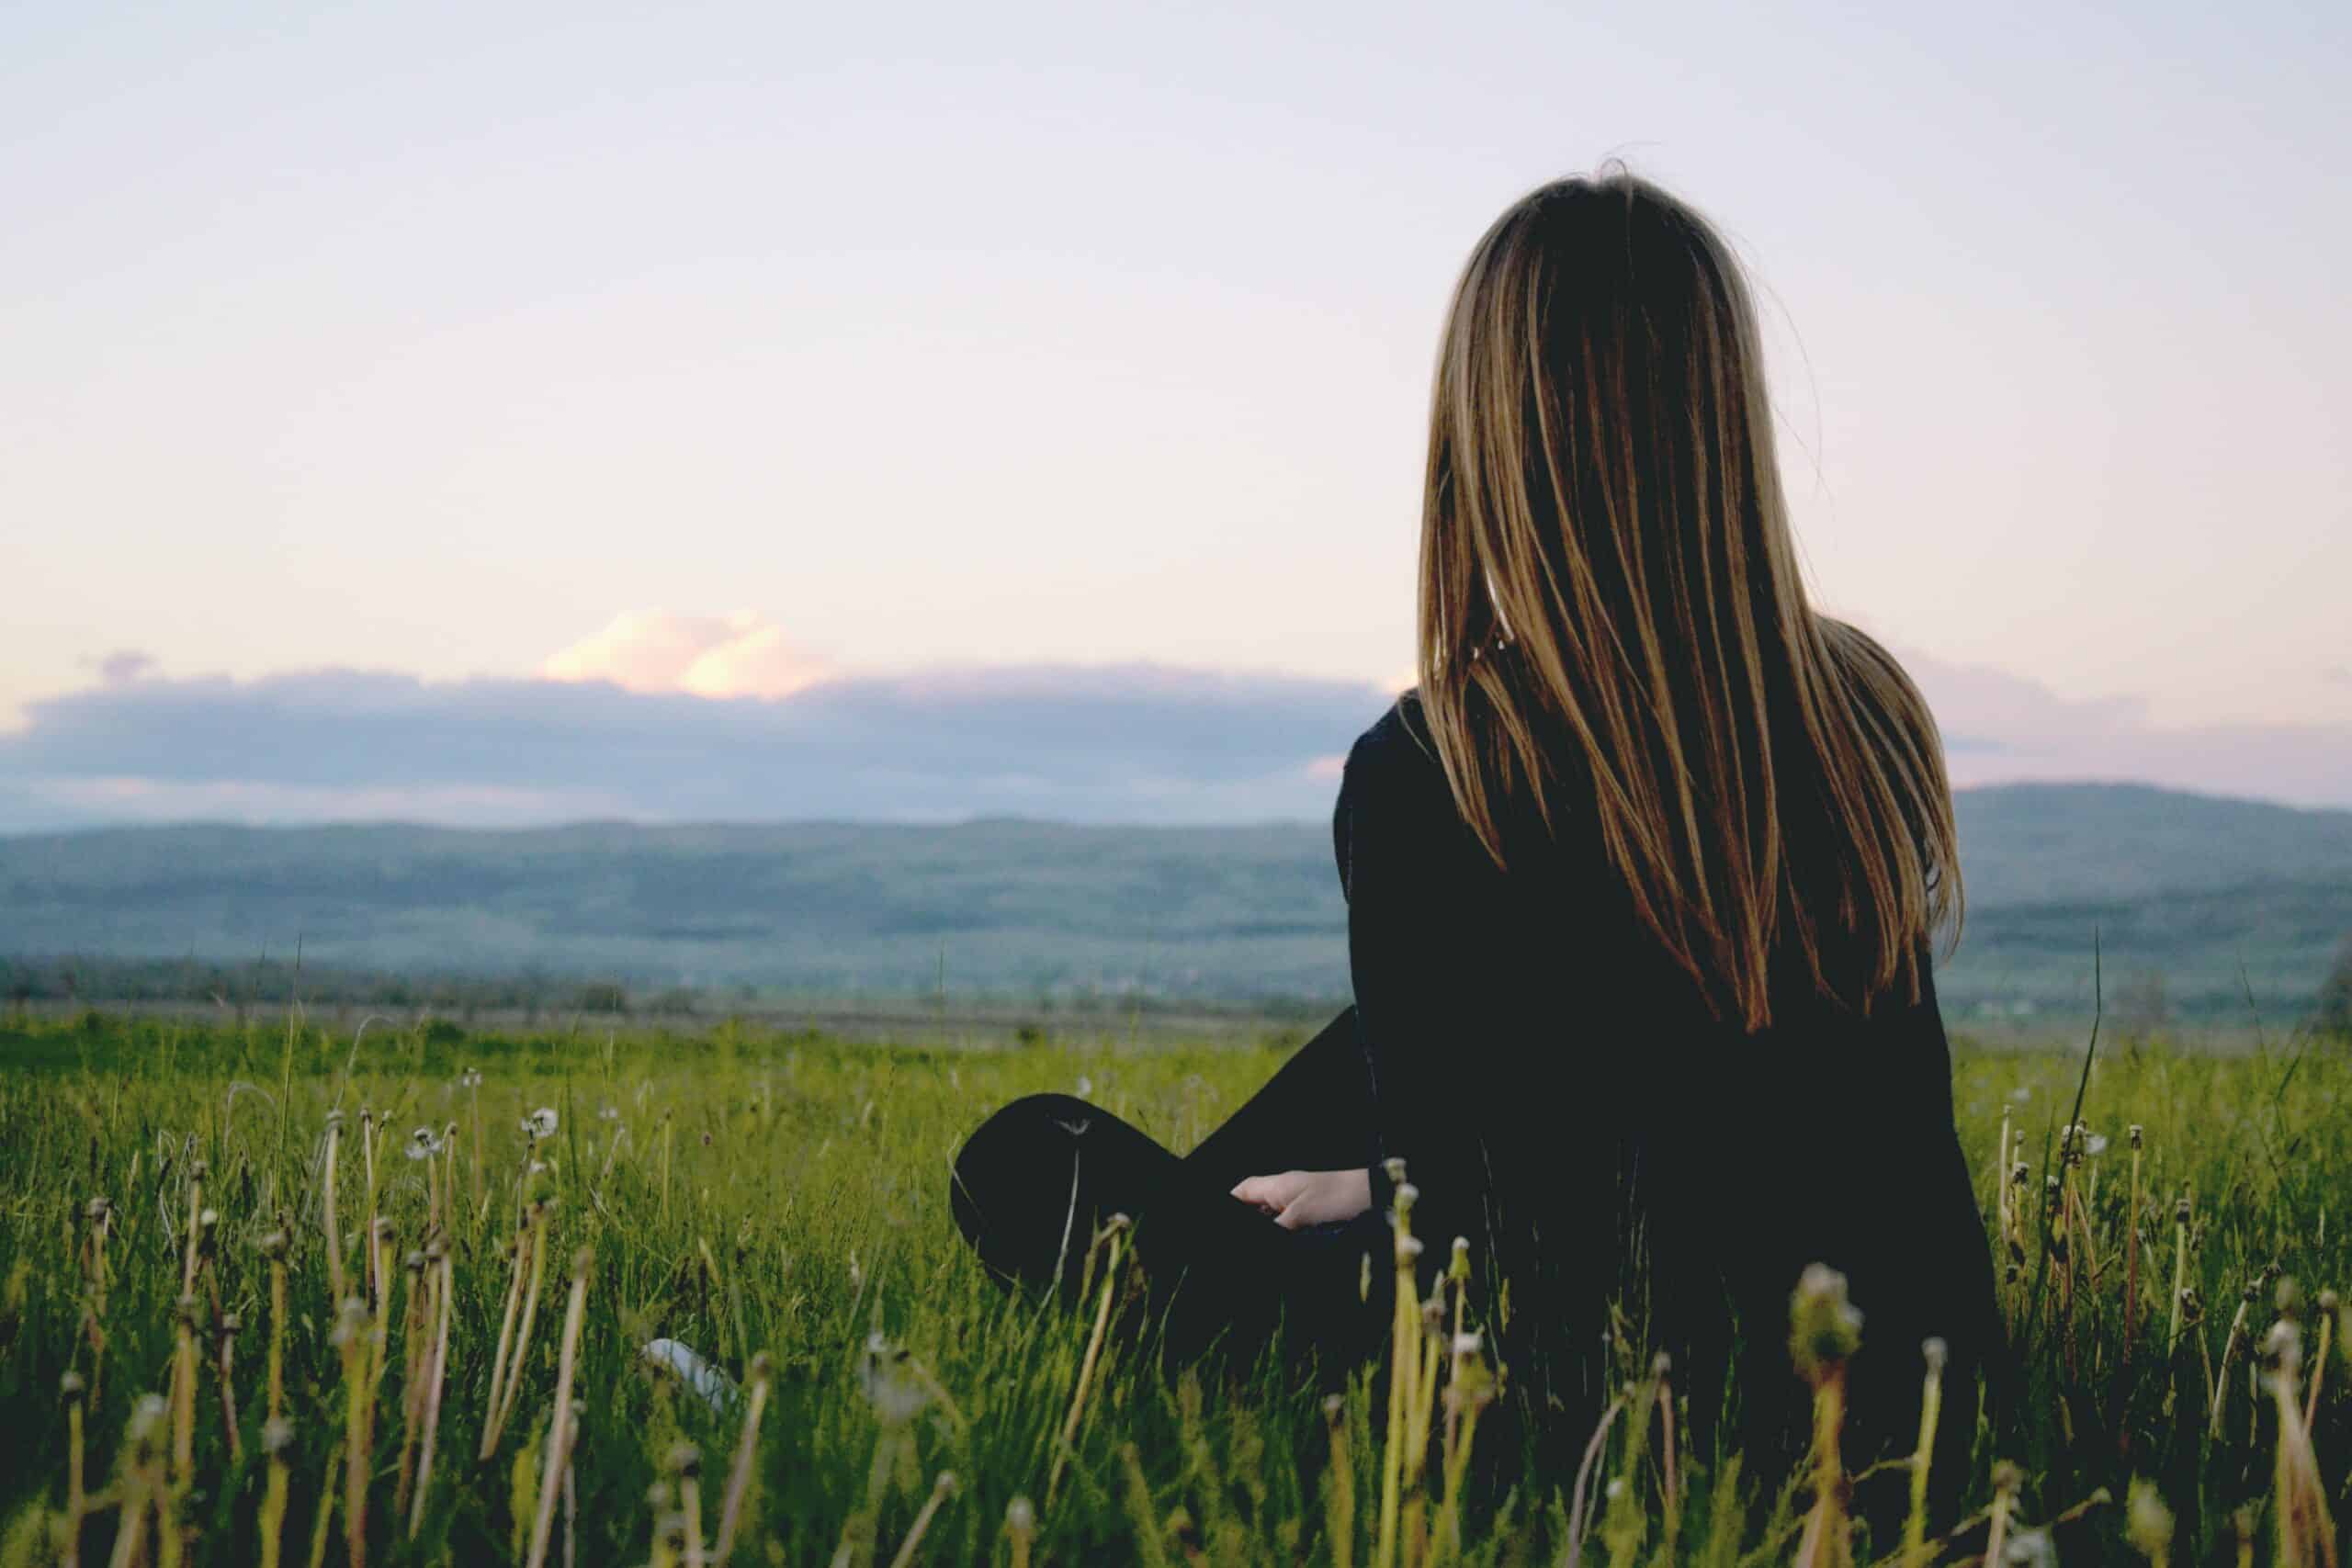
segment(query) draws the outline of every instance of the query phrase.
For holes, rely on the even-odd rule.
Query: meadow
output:
[[[1074,1040],[989,1050],[900,1049],[720,1022],[682,1033],[476,1035],[445,1022],[320,1027],[295,1012],[236,1025],[91,1015],[0,1032],[0,1568],[36,1563],[1751,1563],[2133,1562],[2334,1563],[2352,1473],[2352,1377],[2335,1290],[2352,1287],[2352,1052],[2312,1037],[2222,1058],[2132,1040],[2028,1052],[1961,1047],[1955,1099],[1998,1266],[2018,1371],[2012,1395],[1978,1418],[1960,1517],[1871,1528],[1850,1516],[1836,1417],[1856,1326],[1834,1279],[1808,1280],[1781,1325],[1823,1418],[1811,1459],[1787,1484],[1758,1493],[1738,1454],[1694,1451],[1675,1375],[1624,1325],[1625,1387],[1569,1472],[1543,1469],[1487,1416],[1511,1391],[1478,1332],[1489,1304],[1445,1284],[1428,1312],[1402,1311],[1388,1361],[1330,1396],[1273,1370],[1164,1368],[1136,1337],[1129,1233],[1095,1237],[1084,1302],[1063,1311],[1002,1294],[965,1252],[948,1213],[947,1165],[960,1138],[993,1107],[1035,1090],[1082,1091],[1182,1149],[1272,1072],[1281,1046],[1136,1049]]]

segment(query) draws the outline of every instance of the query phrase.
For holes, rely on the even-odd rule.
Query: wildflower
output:
[[[620,1115],[620,1111],[616,1106],[606,1105],[601,1108],[598,1113],[600,1120],[606,1122],[618,1122]]]
[[[542,1141],[553,1136],[559,1126],[558,1112],[551,1107],[540,1107],[521,1122],[521,1130],[534,1141]]]
[[[478,1089],[483,1081],[483,1076],[478,1068],[469,1067],[460,1073],[458,1080],[460,1086],[469,1089]]]
[[[2135,1548],[2154,1564],[2165,1562],[2174,1536],[2175,1517],[2151,1483],[2136,1477],[2130,1485],[2126,1512],[2126,1535]]]
[[[2031,1097],[2031,1089],[2028,1086],[2020,1085],[2010,1091],[2008,1097],[2011,1101],[2021,1104],[2029,1101]]]
[[[1481,1332],[1466,1330],[1455,1333],[1452,1341],[1452,1353],[1457,1356],[1476,1356],[1481,1354],[1483,1348],[1483,1336]]]
[[[1090,1077],[1082,1075],[1076,1079],[1075,1091],[1080,1098],[1087,1097],[1093,1091]]]
[[[2051,1537],[2046,1529],[2025,1529],[2017,1532],[2009,1538],[2003,1554],[2003,1562],[2007,1568],[2055,1568],[2058,1559]]]
[[[860,1382],[865,1393],[885,1425],[900,1425],[914,1418],[931,1400],[931,1390],[908,1367],[909,1353],[902,1348],[894,1346],[878,1331],[869,1336],[860,1368]]]
[[[430,1126],[419,1126],[413,1131],[411,1140],[405,1150],[406,1157],[413,1161],[428,1158],[440,1154],[446,1145],[444,1140],[435,1134]]]
[[[1862,1314],[1848,1299],[1848,1281],[1842,1274],[1818,1263],[1806,1267],[1794,1292],[1792,1307],[1792,1357],[1809,1382],[1817,1382],[1824,1370],[1849,1359],[1860,1347]]]

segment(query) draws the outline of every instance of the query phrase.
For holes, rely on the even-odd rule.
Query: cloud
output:
[[[125,683],[153,673],[157,670],[157,661],[153,655],[142,650],[127,649],[114,651],[87,662],[96,669],[104,682],[110,685]]]
[[[1150,665],[934,670],[901,676],[837,676],[792,685],[806,668],[757,617],[628,616],[564,655],[565,677],[430,682],[404,674],[334,669],[248,680],[161,678],[142,660],[125,678],[31,704],[24,729],[0,737],[0,831],[193,818],[263,821],[401,819],[503,826],[617,817],[649,820],[947,819],[998,814],[1084,821],[1189,822],[1316,818],[1329,811],[1340,759],[1392,695],[1376,683],[1210,673]],[[1913,656],[1907,660],[1940,720],[1957,784],[2041,780],[2123,780],[2310,805],[2352,806],[2352,726],[2157,728],[2132,700],[2068,700],[2025,678]],[[700,695],[769,682],[792,687],[784,696]]]
[[[2068,699],[2029,679],[1982,667],[1957,666],[1910,652],[1904,660],[1938,718],[1954,785],[2084,780],[2143,782],[2177,788],[2308,806],[2352,807],[2352,724],[2239,724],[2164,727],[2150,722],[2143,704],[2133,698]]]
[[[489,679],[437,683],[401,674],[334,670],[254,679],[146,680],[34,702],[22,732],[0,738],[0,828],[201,818],[262,821],[397,818],[481,824],[626,817],[655,820],[840,818],[944,819],[997,814],[1096,821],[1198,822],[1314,818],[1330,809],[1331,783],[1315,768],[1377,716],[1390,699],[1373,685],[1274,675],[1226,675],[1133,665],[940,671],[902,677],[837,677],[775,699],[626,690],[611,681]]]
[[[753,611],[725,616],[686,616],[658,609],[624,612],[597,633],[558,651],[542,664],[540,674],[557,682],[605,682],[634,693],[685,693],[714,698],[746,696],[778,698],[791,695],[823,679],[828,672],[820,661],[789,645],[780,628]]]

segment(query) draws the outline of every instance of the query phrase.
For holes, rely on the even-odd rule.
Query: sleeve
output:
[[[1442,1266],[1456,1235],[1470,1237],[1475,1260],[1487,1255],[1488,1168],[1481,1131],[1481,1105],[1509,1087],[1495,1084],[1486,1067],[1498,1036],[1498,1000],[1506,992],[1499,874],[1455,810],[1441,770],[1394,716],[1358,742],[1348,761],[1335,829],[1349,916],[1350,965],[1361,1033],[1372,1077],[1379,1157],[1369,1170],[1374,1210],[1385,1213],[1393,1203],[1393,1187],[1382,1162],[1400,1157],[1417,1194],[1412,1230],[1424,1245],[1424,1266]]]

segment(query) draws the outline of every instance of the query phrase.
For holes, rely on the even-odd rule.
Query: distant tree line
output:
[[[201,959],[176,960],[44,955],[0,957],[0,995],[13,1010],[37,1003],[209,1004],[231,1009],[280,1006],[296,1001],[311,1006],[417,1010],[464,1017],[480,1012],[521,1013],[529,1019],[546,1013],[627,1014],[634,1010],[671,1014],[694,1011],[696,994],[680,987],[638,996],[622,981],[525,972],[507,974],[407,974],[261,958],[234,964]]]

